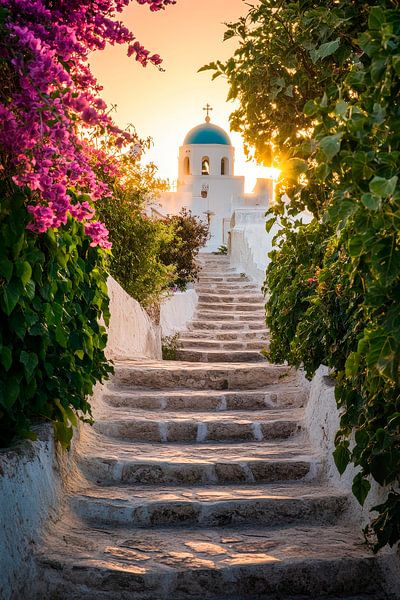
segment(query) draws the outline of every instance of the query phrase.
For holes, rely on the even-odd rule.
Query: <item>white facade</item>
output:
[[[252,194],[244,194],[244,176],[235,176],[235,150],[227,133],[222,129],[210,123],[208,116],[205,123],[196,127],[189,132],[179,150],[179,156],[177,192],[164,192],[159,199],[160,211],[164,214],[178,214],[183,207],[210,224],[210,238],[204,250],[208,252],[217,250],[220,245],[228,245],[231,216],[235,208],[256,207],[267,208],[272,197],[273,183],[271,179],[259,179]]]

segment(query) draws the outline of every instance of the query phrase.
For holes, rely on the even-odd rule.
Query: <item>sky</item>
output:
[[[211,82],[211,72],[197,73],[198,69],[205,64],[216,59],[223,60],[231,56],[237,43],[233,40],[222,42],[225,29],[224,22],[234,21],[248,11],[244,0],[178,0],[176,5],[169,6],[165,11],[151,13],[146,6],[141,6],[133,1],[122,14],[122,20],[134,33],[137,39],[149,50],[162,56],[164,73],[149,65],[145,68],[126,56],[126,47],[109,47],[92,55],[90,61],[92,69],[103,89],[102,96],[109,105],[113,104],[117,106],[113,116],[117,124],[123,128],[132,122],[141,138],[151,137],[154,145],[146,155],[146,161],[153,161],[159,167],[159,175],[172,181],[176,180],[178,150],[187,132],[193,127],[204,121],[205,114],[202,109],[208,102],[213,108],[211,115],[212,122],[222,127],[229,132],[229,116],[235,105],[227,102],[228,84],[222,76]],[[231,132],[231,140],[236,149],[236,159],[235,174],[246,176],[246,191],[251,191],[257,176],[265,176],[266,172],[262,167],[246,162],[241,135]]]

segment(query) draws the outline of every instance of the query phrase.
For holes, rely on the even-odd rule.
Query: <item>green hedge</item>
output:
[[[29,216],[26,210],[26,197],[21,189],[11,186],[9,182],[2,182],[0,208],[0,446],[7,446],[17,437],[32,437],[32,425],[39,421],[53,422],[57,437],[66,448],[69,444],[78,418],[91,421],[91,411],[88,399],[96,382],[107,378],[112,370],[104,355],[106,340],[106,329],[98,323],[101,316],[108,322],[107,274],[107,253],[91,246],[81,224],[71,220],[62,229],[41,234],[30,233],[26,228]]]

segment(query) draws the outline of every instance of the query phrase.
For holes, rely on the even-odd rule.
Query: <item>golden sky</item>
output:
[[[187,131],[204,120],[203,108],[208,101],[214,108],[211,121],[229,131],[229,115],[235,106],[226,102],[228,87],[222,76],[211,82],[211,72],[197,73],[198,68],[212,60],[228,58],[235,48],[236,40],[222,41],[225,28],[223,23],[235,20],[248,12],[244,0],[178,0],[177,4],[169,7],[164,11],[151,13],[146,6],[140,6],[133,1],[122,15],[122,19],[146,48],[161,55],[166,72],[161,72],[151,65],[144,68],[126,56],[126,49],[119,47],[109,47],[104,51],[93,54],[90,61],[94,73],[104,88],[102,96],[108,104],[117,104],[117,109],[113,116],[119,126],[124,127],[130,123],[134,124],[141,137],[151,136],[155,144],[145,157],[158,165],[160,176],[175,180],[177,176],[177,162],[178,150]],[[238,134],[230,134],[236,150],[236,175],[246,175],[246,189],[250,190],[255,182],[256,175],[262,176],[262,169],[245,161],[242,140]]]

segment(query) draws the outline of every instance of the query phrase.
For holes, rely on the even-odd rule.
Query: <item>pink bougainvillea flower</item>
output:
[[[39,233],[65,224],[69,215],[84,223],[92,244],[108,249],[107,229],[95,219],[94,203],[110,191],[96,174],[100,171],[108,175],[117,174],[118,166],[113,157],[92,147],[88,141],[97,133],[107,132],[114,140],[117,147],[141,146],[136,136],[120,130],[106,113],[107,105],[98,95],[101,89],[89,68],[88,57],[92,51],[104,49],[107,44],[126,44],[128,54],[144,66],[150,63],[158,65],[162,62],[159,54],[152,54],[137,41],[133,33],[115,18],[132,0],[59,0],[50,4],[47,0],[0,0],[0,8],[4,9],[1,49],[4,79],[7,83],[0,92],[0,145],[2,149],[0,169],[0,178],[11,177],[16,184],[32,190],[32,199],[28,209],[32,219],[28,229]],[[148,5],[151,11],[160,11],[176,0],[136,0],[137,4]],[[83,193],[90,201],[79,201]]]

